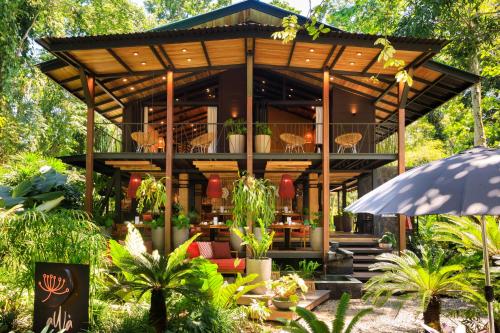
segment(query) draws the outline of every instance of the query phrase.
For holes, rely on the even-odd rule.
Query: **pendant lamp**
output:
[[[211,174],[208,181],[207,192],[207,196],[210,198],[221,198],[222,196],[222,185],[221,181],[220,176],[216,174]]]
[[[279,185],[279,191],[278,191],[280,198],[285,199],[293,199],[295,195],[295,190],[292,177],[291,176],[287,174],[283,174]]]
[[[129,184],[127,192],[128,197],[132,199],[136,198],[136,194],[137,190],[140,185],[142,181],[140,174],[136,173],[132,173],[130,177]]]

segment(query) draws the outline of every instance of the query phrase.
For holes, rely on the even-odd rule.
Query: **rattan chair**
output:
[[[346,149],[351,149],[352,153],[357,153],[357,144],[361,141],[362,137],[362,134],[357,132],[352,132],[354,133],[348,133],[340,135],[335,138],[335,142],[338,146],[337,154],[338,153],[344,153]]]
[[[289,152],[290,153],[294,152],[294,151],[298,153],[300,152],[305,153],[304,147],[305,141],[306,140],[302,137],[291,133],[283,133],[280,135],[280,139],[285,143],[285,152]]]
[[[193,153],[196,149],[199,152],[203,153],[207,153],[208,148],[211,144],[214,139],[214,133],[206,133],[197,137],[190,141],[191,148],[190,153]]]

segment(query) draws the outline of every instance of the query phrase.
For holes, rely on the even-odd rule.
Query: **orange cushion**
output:
[[[235,259],[231,258],[232,259],[211,259],[211,262],[218,265],[218,271],[222,272],[227,271],[244,271],[246,266],[245,263],[246,263],[244,258],[240,259],[238,264],[235,268]]]
[[[195,258],[200,256],[200,252],[199,247],[197,242],[192,242],[189,246],[187,250],[187,253],[190,259]]]

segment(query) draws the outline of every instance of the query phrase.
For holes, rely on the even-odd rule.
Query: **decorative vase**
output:
[[[189,228],[179,228],[174,226],[172,229],[173,231],[173,244],[174,248],[176,248],[183,243],[189,239]]]
[[[234,234],[233,230],[230,230],[230,242],[231,248],[235,251],[236,251],[240,252],[242,247],[242,241],[240,237],[235,233]],[[238,227],[238,230],[242,233],[244,233],[244,228],[240,227]]]
[[[323,245],[323,227],[317,227],[313,229],[311,229],[310,236],[310,240],[311,246],[313,251],[322,251]]]
[[[291,307],[292,307],[296,306],[298,302],[296,301],[291,301],[290,299],[286,298],[288,299],[275,298],[272,298],[272,302],[275,307],[280,310],[289,311]]]
[[[156,228],[152,228],[151,234],[153,246],[154,249],[160,251],[158,252],[163,253],[164,249],[165,241],[165,231],[164,227],[158,227]]]
[[[271,279],[272,265],[272,258],[256,259],[252,259],[246,258],[246,271],[247,275],[252,274],[258,274],[257,278],[251,283],[256,283],[264,281],[267,281]],[[260,295],[266,294],[267,290],[266,286],[261,286],[252,290],[252,293]]]
[[[265,135],[261,134],[255,136],[255,149],[256,153],[270,153],[271,147],[271,136],[269,135]]]
[[[230,153],[244,153],[245,149],[245,135],[241,134],[233,134],[229,135],[229,147]]]

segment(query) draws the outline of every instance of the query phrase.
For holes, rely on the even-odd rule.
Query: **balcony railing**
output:
[[[173,141],[175,153],[193,153],[210,154],[214,153],[231,154],[241,154],[246,152],[246,124],[240,124],[236,127],[228,127],[221,123],[203,123],[173,123]],[[308,154],[321,152],[323,145],[323,125],[310,122],[305,123],[273,123],[265,124],[259,123],[253,124],[254,141],[254,153],[259,154]],[[162,152],[165,148],[166,127],[164,123],[122,123],[118,124],[96,124],[94,152]],[[334,154],[395,154],[397,145],[394,125],[367,123],[335,123],[329,125],[330,135],[330,152]]]

